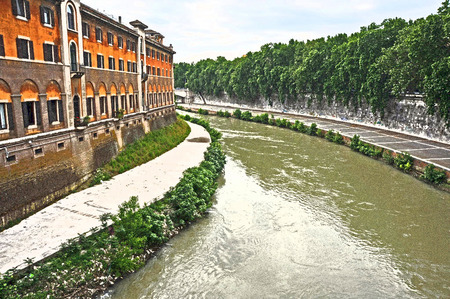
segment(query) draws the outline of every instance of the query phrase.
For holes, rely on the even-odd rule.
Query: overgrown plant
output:
[[[409,153],[401,153],[401,154],[397,154],[394,159],[394,162],[395,166],[402,170],[406,172],[410,171],[413,165],[414,160]]]
[[[420,177],[430,183],[438,185],[444,183],[447,179],[446,172],[442,170],[436,169],[435,165],[431,164],[430,164],[426,166],[423,176],[422,174]]]

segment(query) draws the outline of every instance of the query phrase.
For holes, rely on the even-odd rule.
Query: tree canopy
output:
[[[430,113],[438,112],[448,123],[450,118],[450,11],[449,0],[445,0],[436,13],[413,21],[407,21],[400,18],[386,19],[380,24],[373,23],[348,36],[344,34],[305,41],[290,40],[288,44],[278,43],[265,44],[256,52],[249,52],[245,55],[230,61],[221,56],[216,59],[205,59],[193,64],[181,63],[175,65],[175,87],[189,87],[192,91],[202,95],[219,96],[225,93],[244,102],[262,97],[271,104],[275,97],[283,103],[286,99],[297,100],[309,93],[314,101],[333,100],[347,104],[352,103],[356,105],[366,100],[374,112],[378,111],[382,113],[389,100],[397,100],[404,94],[417,93],[422,95]]]

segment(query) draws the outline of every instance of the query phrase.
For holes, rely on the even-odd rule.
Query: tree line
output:
[[[390,100],[399,100],[403,94],[421,94],[430,113],[437,113],[449,123],[450,97],[450,11],[449,0],[445,0],[436,13],[420,19],[407,21],[400,18],[387,19],[379,24],[373,23],[350,35],[344,33],[308,41],[299,41],[291,39],[288,44],[280,43],[271,43],[263,45],[259,51],[249,53],[233,60],[228,60],[223,57],[202,60],[196,63],[179,63],[175,65],[175,87],[187,87],[202,97],[228,95],[239,99],[244,102],[263,97],[271,105],[276,97],[282,104],[288,99],[294,101],[310,96],[310,101],[336,101],[344,104],[360,105],[364,100],[369,104],[373,112],[380,112],[382,116],[384,109]]]

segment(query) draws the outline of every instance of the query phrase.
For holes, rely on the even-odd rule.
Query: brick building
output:
[[[175,120],[173,85],[173,49],[163,44],[164,36],[137,20],[127,26],[116,20],[75,0],[0,0],[0,113],[0,226],[12,219],[23,216],[56,199],[85,178],[90,172],[116,155],[120,148],[142,136],[148,131],[167,125]]]

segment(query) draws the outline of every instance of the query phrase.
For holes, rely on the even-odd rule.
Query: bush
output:
[[[242,113],[240,109],[236,109],[233,113],[233,116],[236,118],[241,119],[241,117]]]
[[[351,140],[350,147],[352,150],[357,151],[359,150],[360,136],[355,134]]]
[[[335,135],[333,130],[328,130],[326,134],[325,135],[325,139],[326,139],[331,142],[333,142]]]
[[[205,110],[201,108],[199,108],[197,112],[202,115],[208,115],[209,114],[208,110]]]
[[[312,123],[310,127],[308,128],[307,133],[312,136],[317,136],[317,124],[313,123]]]
[[[387,150],[384,150],[382,156],[383,158],[387,164],[392,165],[394,164],[394,158],[391,151]]]
[[[430,164],[426,166],[423,176],[422,174],[421,178],[433,184],[441,184],[447,180],[446,172],[445,171],[436,169],[434,165]]]
[[[411,170],[414,161],[412,157],[407,153],[400,153],[402,154],[398,154],[394,159],[394,164],[400,169],[401,169],[406,172]]]
[[[344,140],[342,135],[338,132],[337,132],[334,137],[333,140],[334,143],[340,144],[344,144]]]
[[[264,113],[260,115],[261,119],[261,123],[266,124],[270,123],[269,122],[269,117],[268,113]]]
[[[241,119],[247,121],[251,121],[252,119],[252,113],[250,111],[246,111],[241,114]]]
[[[231,115],[230,112],[226,111],[225,110],[224,115],[227,119],[228,118],[232,116]]]

